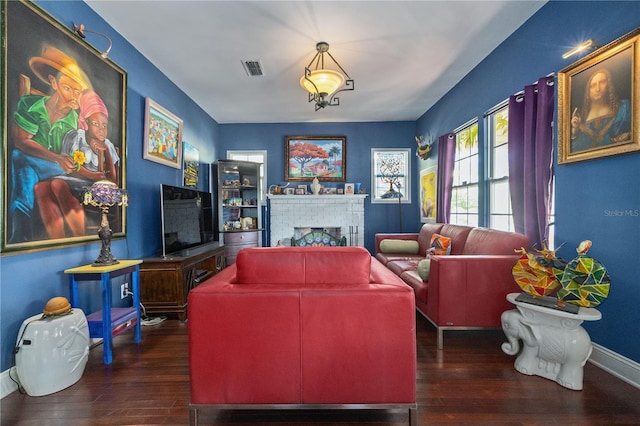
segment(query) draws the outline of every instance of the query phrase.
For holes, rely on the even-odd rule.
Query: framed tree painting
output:
[[[319,181],[346,181],[346,136],[286,136],[285,141],[285,180],[290,181],[310,181],[317,177]]]
[[[558,162],[561,164],[593,159],[632,152],[640,150],[640,109],[638,105],[640,98],[640,28],[639,28],[586,56],[558,73]]]
[[[380,149],[372,148],[371,153],[372,185],[372,203],[411,203],[410,154],[412,149]]]
[[[145,122],[144,149],[143,158],[152,161],[171,167],[179,169],[182,167],[182,143],[183,121],[178,117],[151,99],[147,97],[145,104]]]
[[[1,3],[3,36],[2,53],[2,108],[3,132],[1,234],[1,253],[42,250],[98,240],[97,232],[100,224],[100,209],[82,204],[84,192],[95,181],[108,179],[122,188],[126,188],[126,72],[79,36],[30,1],[10,1]],[[125,208],[113,206],[110,210],[109,222],[115,238],[125,236]]]

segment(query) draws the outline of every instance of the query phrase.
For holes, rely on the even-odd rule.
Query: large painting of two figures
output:
[[[96,240],[101,217],[99,208],[83,203],[84,192],[96,181],[109,180],[124,189],[126,180],[125,110],[126,72],[73,31],[63,25],[31,2],[11,1],[2,3],[3,35],[2,61],[3,69],[3,97],[6,101],[3,107],[2,168],[2,253],[55,248],[64,245],[87,243]],[[110,209],[109,221],[115,238],[125,236],[125,217],[123,208],[115,206]]]

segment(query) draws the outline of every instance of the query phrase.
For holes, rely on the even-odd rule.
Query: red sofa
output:
[[[307,409],[407,409],[411,424],[416,423],[416,390],[415,300],[413,290],[361,247],[264,247],[244,249],[238,253],[236,262],[189,292],[190,424],[198,424],[199,409],[273,409],[284,408]]]
[[[486,328],[501,327],[501,313],[513,308],[506,299],[507,294],[520,291],[511,274],[511,269],[519,257],[513,250],[529,247],[530,241],[525,235],[488,229],[437,223],[423,224],[418,233],[388,233],[375,235],[375,257],[390,270],[401,278],[415,290],[417,310],[437,328],[437,348],[443,349],[443,330]],[[431,256],[430,274],[427,281],[422,280],[417,271],[418,262],[426,257],[426,252],[430,247],[432,234],[437,234],[451,238],[451,255]],[[383,253],[379,246],[384,239],[418,241],[418,254],[394,253]]]

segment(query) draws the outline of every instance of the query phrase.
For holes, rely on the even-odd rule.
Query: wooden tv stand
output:
[[[223,246],[216,242],[199,247],[183,250],[164,257],[154,257],[144,258],[140,268],[140,284],[141,302],[144,307],[144,312],[149,315],[158,313],[176,315],[182,321],[187,320],[187,299],[189,291],[211,276],[214,275],[225,267],[225,251]]]

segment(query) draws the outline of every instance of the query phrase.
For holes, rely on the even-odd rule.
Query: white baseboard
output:
[[[593,343],[593,351],[589,359],[589,362],[631,385],[640,389],[640,364],[624,357],[597,344]],[[0,400],[18,389],[17,385],[9,376],[9,370],[0,373]],[[12,375],[16,378],[15,367],[12,367]]]
[[[12,393],[18,389],[17,384],[9,377],[9,373],[11,370],[12,378],[17,376],[14,366],[9,370],[6,370],[0,374],[0,399],[1,399]]]
[[[609,373],[639,389],[640,389],[640,364],[622,356],[617,353],[592,342],[593,347],[593,351],[589,359],[590,362]]]

